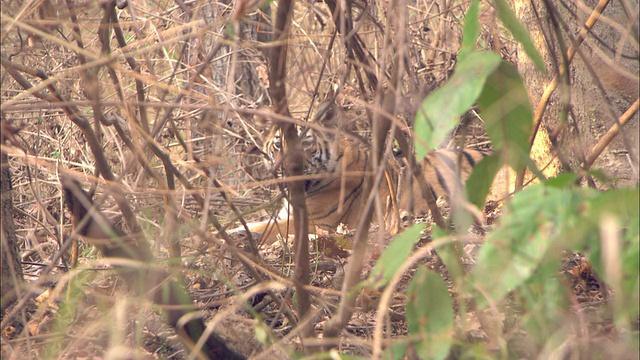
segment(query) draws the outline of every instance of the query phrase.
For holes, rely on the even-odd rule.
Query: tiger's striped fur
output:
[[[363,207],[367,197],[362,194],[365,177],[370,152],[364,142],[336,131],[335,112],[326,110],[315,117],[315,125],[322,124],[331,131],[320,131],[317,126],[298,129],[305,158],[304,174],[309,178],[305,180],[306,202],[309,213],[311,226],[334,230],[342,223],[354,228],[363,212]],[[450,196],[460,189],[476,163],[489,154],[490,150],[471,148],[465,148],[461,150],[435,150],[421,161],[422,171],[433,192],[435,198],[442,196]],[[400,197],[399,210],[412,209],[416,213],[428,211],[427,203],[422,197],[418,184],[410,180],[411,176],[405,176],[404,183],[398,186],[399,176],[398,166],[393,165],[390,160],[385,178],[377,191],[385,208],[385,218],[390,215],[392,194],[397,196],[396,189],[413,189],[411,196],[406,190]],[[276,222],[262,222],[249,224],[249,228],[252,232],[261,233],[267,244],[274,242],[277,234],[293,234],[294,227],[287,215],[287,205],[281,211]],[[263,152],[268,155],[271,166],[280,166],[282,150],[282,138],[278,131],[273,130],[266,136]]]

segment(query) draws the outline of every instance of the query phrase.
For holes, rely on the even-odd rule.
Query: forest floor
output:
[[[3,359],[49,358],[98,359],[104,358],[179,359],[188,358],[183,345],[154,309],[146,302],[127,300],[126,293],[116,275],[109,271],[88,271],[74,278],[76,292],[50,282],[49,288],[40,288],[42,294],[30,300],[23,313],[3,333]],[[236,294],[255,282],[238,261],[209,247],[207,251],[222,259],[213,265],[201,251],[208,247],[202,244],[183,251],[188,290],[208,319],[215,323],[214,330],[242,354],[256,358],[284,358],[291,355],[290,350],[303,351],[298,336],[292,336],[292,326],[280,305],[264,292],[251,296],[245,305],[239,304],[240,299]],[[584,349],[618,345],[616,332],[607,303],[611,298],[582,254],[566,252],[558,275],[566,282],[572,303],[569,308],[583,339],[589,339]],[[349,260],[349,235],[336,237],[324,235],[312,242],[312,284],[317,290],[314,297],[315,330],[320,335],[324,323],[338,304],[338,290],[344,275],[344,267]],[[365,357],[371,356],[371,345],[380,292],[376,290],[363,290],[356,301],[357,309],[342,337],[340,352]],[[513,309],[501,318],[510,358],[534,358],[540,350],[540,344],[535,344],[518,325],[518,311]],[[408,335],[405,313],[406,290],[415,268],[404,275],[388,309],[387,337],[395,339]],[[279,241],[261,249],[265,266],[275,273],[288,274],[293,272],[291,250]],[[469,311],[464,326],[455,335],[459,342],[486,343],[487,337],[474,313]],[[468,237],[459,244],[464,253],[463,265],[468,268],[472,266],[483,239],[482,231],[470,231]],[[436,253],[432,253],[421,262],[439,273],[448,284],[455,305],[457,300],[447,270]],[[486,209],[486,217],[494,222],[501,212],[495,205]],[[374,265],[377,256],[374,250],[367,260],[363,279]],[[31,275],[37,267],[26,263],[24,267],[26,280],[38,278]],[[464,357],[461,349],[454,347],[449,358]],[[374,230],[371,235],[371,248],[376,249],[377,234]],[[283,292],[282,296],[291,306],[292,293]],[[61,270],[56,272],[60,283],[66,274]],[[424,246],[429,240],[427,235],[417,246]],[[638,331],[638,322],[632,331]],[[97,270],[101,267],[88,265]]]

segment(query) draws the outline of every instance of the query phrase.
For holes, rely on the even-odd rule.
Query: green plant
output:
[[[434,235],[434,246],[439,252],[451,275],[453,291],[457,294],[459,319],[465,319],[467,308],[478,314],[487,310],[505,313],[508,306],[520,315],[517,320],[541,352],[557,349],[570,329],[569,317],[571,298],[567,279],[559,274],[565,253],[581,252],[613,292],[613,301],[609,302],[608,308],[618,329],[628,329],[638,317],[639,251],[638,188],[610,190],[606,192],[576,186],[576,174],[564,174],[546,180],[529,156],[533,114],[523,80],[514,67],[494,53],[475,51],[479,30],[478,15],[479,1],[473,1],[467,14],[462,48],[457,66],[450,80],[424,100],[415,120],[415,147],[418,158],[437,147],[474,103],[478,104],[495,152],[477,165],[467,184],[468,200],[477,207],[482,207],[496,173],[505,164],[519,173],[528,167],[542,182],[517,193],[507,201],[499,223],[485,239],[475,266],[466,274],[459,262],[460,253],[452,245],[448,234]],[[420,266],[408,288],[407,315],[410,340],[395,341],[386,351],[389,358],[397,359],[403,356],[412,341],[419,358],[445,359],[453,347],[454,307],[444,282],[439,275]],[[505,2],[495,1],[498,14],[504,25],[521,44],[540,70],[544,70],[544,65],[530,38]],[[391,264],[397,243],[412,244],[417,237],[399,236],[380,258],[375,268],[401,268]],[[474,357],[483,355],[473,344],[462,344],[462,353]],[[623,331],[632,347],[638,347],[638,335]],[[472,216],[467,214],[456,228],[466,230]],[[504,339],[500,333],[503,354],[507,353]],[[502,321],[498,320],[497,328],[502,329]],[[388,280],[393,274],[383,277]]]

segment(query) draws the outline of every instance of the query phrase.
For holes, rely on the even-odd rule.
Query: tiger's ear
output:
[[[336,103],[334,98],[331,97],[319,104],[318,108],[314,116],[313,121],[325,127],[330,128],[336,128],[340,125],[338,113],[339,115],[338,107]]]
[[[246,131],[250,132],[252,136],[245,136],[245,141],[242,149],[244,154],[251,155],[257,155],[261,156],[265,154],[262,149],[266,141],[272,137],[276,130],[274,117],[270,115],[274,112],[268,107],[261,107],[250,119],[250,126],[248,126]]]
[[[319,103],[316,112],[312,121],[328,128],[336,128],[341,125],[339,122],[339,111],[337,103],[337,94],[338,86],[334,81],[330,81],[330,84],[326,90],[323,101]]]
[[[259,112],[253,115],[253,123],[257,131],[261,134],[265,134],[269,132],[274,126],[275,121],[271,115],[273,111],[267,107],[260,107]]]

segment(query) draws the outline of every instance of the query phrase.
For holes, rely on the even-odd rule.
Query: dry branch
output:
[[[60,179],[65,195],[65,202],[71,213],[76,227],[76,232],[101,250],[106,257],[130,259],[140,263],[139,268],[120,268],[118,272],[122,276],[130,290],[135,294],[147,297],[165,309],[167,321],[176,331],[188,347],[199,352],[199,349],[193,349],[193,345],[197,343],[205,332],[206,327],[201,317],[191,315],[195,310],[192,299],[183,287],[184,280],[180,274],[170,274],[167,270],[148,266],[155,262],[148,243],[143,235],[130,236],[117,229],[93,204],[92,200],[89,196],[80,186],[79,182],[68,173],[63,171]],[[243,359],[244,357],[232,350],[216,334],[211,334],[203,346],[201,357],[228,359]]]
[[[294,279],[297,295],[297,305],[300,320],[306,320],[311,307],[309,294],[305,287],[310,282],[309,259],[309,221],[308,212],[306,207],[304,181],[296,180],[289,180],[287,185],[290,200],[293,210],[293,220],[296,227],[294,243],[295,259],[295,268]],[[283,0],[279,2],[273,36],[276,45],[270,50],[269,77],[270,86],[269,90],[275,109],[276,114],[286,117],[290,117],[285,85],[287,67],[288,39],[295,1],[289,0]],[[305,155],[300,146],[300,141],[296,127],[293,123],[276,121],[276,125],[280,128],[284,141],[284,167],[286,176],[299,176],[303,175]],[[303,339],[311,336],[313,332],[312,322],[301,322],[300,334]]]

